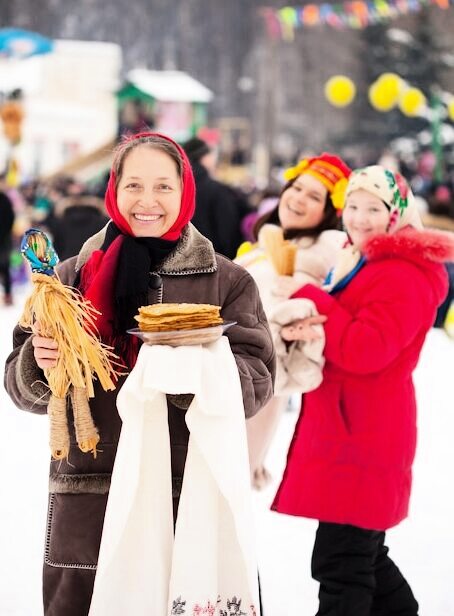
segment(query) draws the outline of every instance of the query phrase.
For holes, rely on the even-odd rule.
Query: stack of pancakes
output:
[[[146,332],[159,332],[181,330],[190,330],[204,328],[222,324],[223,320],[220,316],[220,306],[205,304],[173,303],[165,303],[139,307],[139,315],[134,317],[138,321],[140,330]]]

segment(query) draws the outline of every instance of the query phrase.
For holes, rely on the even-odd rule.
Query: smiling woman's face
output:
[[[181,181],[175,161],[166,152],[146,145],[135,147],[124,160],[121,176],[118,182],[117,193],[117,201],[119,212],[130,226],[135,236],[140,237],[161,237],[170,229],[177,219],[180,210],[182,191]]]
[[[279,204],[279,219],[283,229],[309,229],[317,227],[323,221],[326,200],[328,192],[327,188],[318,180],[310,174],[305,173],[299,176],[294,182],[282,195]]]

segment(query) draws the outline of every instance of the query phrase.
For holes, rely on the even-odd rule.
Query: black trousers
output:
[[[317,532],[312,558],[312,577],[320,583],[319,598],[319,609],[316,616],[418,616],[418,604],[414,597],[411,589],[399,570],[388,555],[388,548],[384,545],[385,532],[362,529],[354,526],[320,522]]]

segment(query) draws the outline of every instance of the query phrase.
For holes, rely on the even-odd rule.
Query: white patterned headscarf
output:
[[[351,175],[346,189],[345,198],[354,191],[361,189],[365,190],[382,200],[390,210],[391,215],[389,225],[387,229],[388,233],[393,233],[402,228],[409,225],[417,229],[421,230],[423,227],[414,196],[405,179],[398,173],[390,171],[378,165],[373,165],[353,171]]]

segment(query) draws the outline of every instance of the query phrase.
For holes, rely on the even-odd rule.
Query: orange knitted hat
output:
[[[327,188],[334,206],[338,209],[342,209],[344,199],[345,191],[351,171],[347,164],[340,158],[330,153],[324,152],[319,156],[300,160],[297,165],[288,169],[284,172],[284,176],[287,181],[292,180],[301,175],[306,173],[310,174],[318,180]]]

